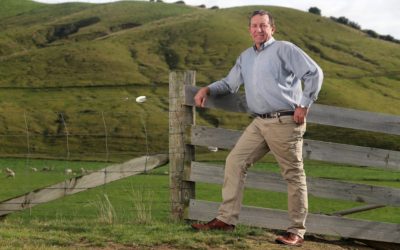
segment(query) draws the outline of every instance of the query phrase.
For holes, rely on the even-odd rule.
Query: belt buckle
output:
[[[270,118],[276,118],[280,117],[280,113],[278,112],[271,112],[269,115]]]

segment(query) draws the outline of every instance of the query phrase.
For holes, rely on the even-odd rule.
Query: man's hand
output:
[[[305,121],[305,119],[308,113],[308,108],[304,107],[305,108],[297,106],[295,110],[294,116],[294,120],[298,125],[299,123],[299,125],[304,123]]]
[[[203,108],[205,106],[205,102],[207,98],[208,94],[209,96],[210,91],[208,87],[204,87],[200,88],[194,97],[195,105]]]

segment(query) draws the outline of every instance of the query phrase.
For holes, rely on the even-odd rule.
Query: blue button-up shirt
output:
[[[244,84],[245,91],[249,112],[261,114],[285,110],[293,110],[298,105],[309,106],[316,100],[322,84],[323,78],[323,74],[321,68],[303,51],[292,43],[284,41],[276,41],[273,37],[260,46],[262,47],[258,50],[254,47],[249,48],[243,52],[238,58],[234,66],[225,78],[209,85],[211,95],[217,95],[237,92],[242,84]]]

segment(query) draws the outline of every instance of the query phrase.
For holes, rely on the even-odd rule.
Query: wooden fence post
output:
[[[190,171],[191,161],[194,161],[194,146],[186,144],[185,137],[185,132],[187,127],[195,124],[194,107],[185,106],[185,85],[195,85],[195,71],[187,71],[183,72],[171,72],[169,76],[169,137],[170,181],[171,214],[173,219],[179,220],[184,218],[185,208],[189,206],[189,200],[195,198],[195,182],[185,181],[186,177]]]

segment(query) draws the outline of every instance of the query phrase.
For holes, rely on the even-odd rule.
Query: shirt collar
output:
[[[263,50],[274,42],[275,40],[272,36],[270,39],[262,44],[261,43],[261,47],[259,51],[262,51]],[[256,45],[253,45],[253,48],[256,52],[257,50]]]

